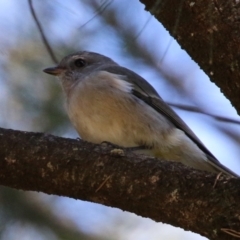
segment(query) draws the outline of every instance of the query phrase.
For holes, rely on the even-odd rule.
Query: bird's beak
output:
[[[57,66],[56,67],[52,67],[44,69],[43,71],[48,74],[57,76],[61,74],[65,69],[61,67]]]

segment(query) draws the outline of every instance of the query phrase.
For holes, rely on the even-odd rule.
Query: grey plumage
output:
[[[78,52],[64,58],[57,67],[45,69],[44,71],[49,74],[56,75],[60,78],[67,102],[67,108],[70,119],[81,137],[89,142],[99,143],[107,141],[120,146],[127,147],[136,147],[140,146],[143,148],[142,152],[148,154],[168,160],[178,161],[198,169],[219,173],[223,172],[228,175],[237,176],[237,175],[219,162],[204,145],[193,132],[184,122],[162,99],[152,86],[145,80],[137,74],[130,70],[119,65],[109,58],[99,54],[91,52]]]

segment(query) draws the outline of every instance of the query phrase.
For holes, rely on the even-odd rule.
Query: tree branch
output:
[[[191,1],[193,0],[163,0],[159,1],[151,0],[140,0],[146,7],[166,28],[170,33],[189,54],[200,66],[206,73],[220,88],[225,95],[240,113],[240,103],[239,99],[240,93],[240,86],[239,82],[240,76],[239,62],[240,50],[240,5],[239,1],[231,0]]]
[[[240,228],[240,180],[235,178],[228,178],[221,175],[217,180],[215,175],[191,169],[178,163],[173,163],[135,154],[121,149],[117,149],[105,144],[97,145],[82,141],[57,137],[40,133],[33,133],[10,130],[0,129],[0,184],[19,189],[37,191],[80,199],[115,207],[146,217],[196,232],[211,239],[235,239],[220,229],[229,229],[237,232]]]

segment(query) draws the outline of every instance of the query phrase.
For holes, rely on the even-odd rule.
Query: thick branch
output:
[[[146,5],[146,9],[150,11],[167,29],[170,33],[200,66],[208,75],[221,89],[226,96],[236,108],[239,114],[240,112],[240,103],[239,99],[240,93],[240,86],[239,82],[240,76],[239,62],[240,50],[240,5],[239,1],[231,0],[212,0],[208,1],[202,0],[198,1],[186,0],[163,0],[159,1],[151,0],[139,0]]]
[[[39,133],[32,133],[0,129],[0,184],[18,189],[38,191],[90,201],[132,212],[144,217],[148,217],[154,220],[163,222],[199,233],[211,239],[234,239],[229,235],[222,232],[220,228],[227,228],[235,230],[240,230],[240,179],[226,178],[222,176],[215,182],[216,176],[199,171],[195,171],[180,164],[167,162],[141,156],[137,156],[130,152],[114,149],[106,144],[96,145],[82,141],[67,139]]]

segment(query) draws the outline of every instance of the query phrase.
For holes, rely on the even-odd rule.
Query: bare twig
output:
[[[222,231],[234,237],[239,238],[240,238],[240,232],[236,231],[232,229],[225,228],[221,228],[221,232]]]
[[[95,192],[98,192],[104,185],[111,177],[113,175],[111,175],[107,177],[96,190]]]
[[[220,172],[217,176],[214,183],[213,188],[215,188],[217,183],[219,179],[222,174],[222,172]]]
[[[141,29],[134,38],[133,40],[135,40],[141,35],[145,28],[148,24],[152,18],[152,15],[150,15],[146,21]]]
[[[30,11],[35,22],[37,26],[39,31],[44,44],[53,62],[57,64],[58,62],[58,61],[55,55],[54,54],[52,49],[46,38],[45,34],[44,33],[41,25],[36,15],[35,11],[33,7],[32,0],[28,0]]]
[[[219,116],[212,114],[206,112],[197,107],[193,106],[189,106],[180,104],[178,104],[167,102],[170,106],[174,107],[187,111],[194,112],[207,115],[215,119],[223,122],[227,122],[236,124],[240,124],[240,121],[238,120],[236,120],[229,118],[221,116]]]
[[[107,7],[112,3],[112,0],[107,0],[98,8],[100,9],[97,9],[93,17],[92,17],[86,22],[82,25],[80,26],[79,30],[83,28],[90,22],[98,15],[104,12]]]

